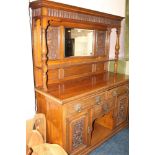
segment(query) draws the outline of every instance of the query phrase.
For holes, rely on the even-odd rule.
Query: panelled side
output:
[[[37,105],[37,112],[40,113],[44,113],[46,118],[47,128],[47,142],[49,143],[53,143],[61,145],[62,147],[66,147],[64,145],[65,143],[63,138],[65,134],[64,132],[63,134],[63,114],[62,105],[59,104],[55,101],[47,97],[45,96],[47,95],[43,95],[37,92],[36,91]]]

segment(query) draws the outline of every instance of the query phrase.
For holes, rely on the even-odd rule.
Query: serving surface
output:
[[[104,90],[109,89],[122,84],[128,82],[128,76],[126,75],[117,73],[117,74],[110,72],[105,72],[107,73],[95,75],[81,78],[72,80],[66,81],[60,83],[54,84],[49,85],[48,88],[47,92],[44,92],[44,90],[37,88],[36,91],[41,91],[39,92],[45,93],[50,96],[52,96],[60,101],[64,101],[70,98],[78,96],[83,96],[92,92],[93,91],[99,90],[103,91]]]

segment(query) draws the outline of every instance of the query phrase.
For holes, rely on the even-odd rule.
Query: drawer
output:
[[[124,86],[120,86],[110,90],[107,92],[107,97],[110,98],[118,96],[125,93],[128,93],[129,88],[128,85],[122,85]]]
[[[113,110],[115,106],[115,102],[114,99],[108,99],[110,100],[105,100],[99,105],[95,105],[93,109],[94,113],[93,115],[94,119],[95,119],[104,115],[108,113],[112,110]]]
[[[87,109],[91,107],[93,103],[94,102],[89,99],[85,100],[78,100],[67,103],[66,108],[67,114],[78,113],[80,113],[82,110]]]
[[[91,108],[95,105],[99,105],[102,104],[106,95],[106,92],[102,93],[101,93],[97,95],[88,97],[89,98],[83,99],[82,99],[70,102],[66,104],[66,108],[67,114],[80,113],[82,110]]]

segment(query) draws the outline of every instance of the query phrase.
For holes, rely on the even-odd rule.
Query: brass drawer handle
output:
[[[108,103],[105,103],[103,106],[103,110],[106,114],[109,110]]]
[[[76,112],[81,112],[81,108],[82,109],[80,104],[76,104],[78,105],[74,105],[76,106],[74,107]]]
[[[96,104],[99,105],[101,104],[101,98],[102,97],[98,96],[96,98]]]
[[[112,92],[113,97],[117,96],[117,91],[116,90]]]

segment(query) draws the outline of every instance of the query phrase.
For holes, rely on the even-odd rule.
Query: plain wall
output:
[[[125,0],[53,0],[53,1],[62,3],[72,5],[90,9],[103,12],[112,14],[121,16],[125,16]],[[32,1],[34,0],[30,0]]]

